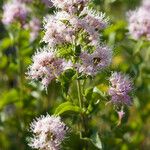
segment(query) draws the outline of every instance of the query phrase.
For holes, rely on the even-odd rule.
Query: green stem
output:
[[[83,108],[83,98],[81,90],[81,85],[80,80],[77,80],[77,88],[78,94],[79,106],[82,110]],[[84,114],[81,113],[81,118],[82,126],[84,130],[84,133],[86,133],[86,119],[84,115]],[[85,143],[83,147],[83,150],[87,150],[88,148],[87,149],[87,144]],[[80,131],[80,139],[82,139],[83,138],[82,131]]]
[[[83,106],[83,102],[82,98],[81,87],[80,80],[77,80],[77,85],[78,95],[79,105],[81,109]]]
[[[20,40],[19,42],[20,38],[20,28],[18,32],[18,37],[16,45],[17,56],[18,70],[18,82],[19,92],[19,96],[20,102],[22,100],[23,90],[23,79],[22,75],[23,69],[22,64],[23,66],[22,62],[22,58],[20,50]]]
[[[81,88],[80,82],[81,81],[77,80],[77,86],[78,96],[79,106],[82,110],[82,101]],[[82,137],[82,131],[80,131],[80,140]],[[80,128],[80,130],[81,130],[81,129]]]

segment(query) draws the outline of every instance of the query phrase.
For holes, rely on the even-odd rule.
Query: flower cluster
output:
[[[56,57],[57,53],[57,49],[66,45],[72,47],[72,52],[70,57],[75,57],[75,50],[77,45],[81,47],[81,51],[78,56],[76,60],[68,65],[67,66],[71,65],[72,63],[76,63],[75,68],[78,73],[82,73],[86,75],[94,76],[103,69],[110,65],[112,56],[112,51],[109,47],[102,44],[102,47],[100,44],[100,31],[106,27],[108,23],[108,20],[103,13],[97,13],[93,11],[87,7],[88,0],[72,0],[74,1],[66,0],[52,0],[54,6],[58,7],[59,11],[55,13],[44,18],[44,29],[45,33],[42,41],[47,44],[51,52],[48,52],[48,50],[42,52],[42,51],[38,52],[33,58],[33,65],[30,66],[28,74],[31,79],[41,79],[44,86],[47,87],[51,80],[58,77],[65,70],[63,64],[68,64],[68,62],[63,59]],[[39,61],[46,62],[43,66]]]
[[[81,53],[80,57],[81,61],[81,65],[79,65],[79,72],[82,72],[87,75],[94,75],[98,73],[100,71],[106,67],[111,63],[112,53],[111,49],[109,47],[105,46],[101,47],[97,47],[97,49],[91,54],[90,54],[85,51],[86,52]]]
[[[56,45],[61,44],[66,42],[70,42],[72,41],[72,37],[73,33],[72,28],[68,27],[67,28],[63,22],[60,21],[62,20],[57,20],[57,13],[56,16],[49,16],[46,18],[45,19],[45,24],[44,28],[45,30],[45,34],[43,38],[43,41],[49,45],[50,47],[54,47]]]
[[[79,13],[77,12],[84,8],[89,1],[90,0],[50,0],[52,1],[54,6],[61,9],[71,13]]]
[[[23,3],[19,2],[21,1],[14,0],[9,2],[5,4],[4,4],[3,8],[4,12],[3,16],[2,21],[5,25],[8,25],[16,21],[18,21],[22,23],[20,24],[25,24],[25,21],[27,16],[29,12],[29,8]]]
[[[62,10],[58,12],[53,15],[49,16],[45,18],[44,23],[45,34],[43,38],[43,41],[49,45],[51,47],[53,47],[59,44],[68,43],[72,43],[77,35],[77,33],[84,34],[84,39],[88,45],[89,44],[97,45],[100,39],[99,38],[99,31],[107,26],[108,20],[108,18],[105,18],[105,14],[101,13],[96,13],[96,12],[91,10],[86,7],[80,12],[79,16],[74,14],[72,14],[66,11]]]
[[[2,19],[3,24],[8,26],[9,25],[13,24],[11,23],[19,22],[21,25],[21,27],[30,31],[30,41],[32,42],[38,37],[41,26],[41,23],[39,19],[33,16],[29,17],[29,13],[32,13],[32,9],[27,5],[33,1],[31,0],[11,0],[4,4],[3,9],[4,11]],[[30,17],[30,21],[29,19]]]
[[[64,59],[58,58],[55,56],[54,52],[50,52],[50,51],[45,49],[43,50],[37,51],[35,55],[33,57],[33,63],[29,68],[28,74],[29,78],[33,79],[34,80],[41,80],[43,86],[45,87],[49,86],[48,85],[51,81],[52,80],[60,75],[62,72],[70,67],[71,67],[71,63],[65,61]]]
[[[46,150],[56,150],[60,149],[60,145],[65,138],[66,134],[68,130],[68,127],[61,121],[60,117],[52,116],[51,116],[47,114],[46,116],[42,116],[38,118],[32,122],[30,128],[34,135],[34,137],[30,139],[30,141],[29,146],[30,146],[35,149]]]
[[[148,40],[150,40],[150,14],[149,16],[150,8],[150,2],[149,0],[145,0],[144,2],[143,0],[143,5],[141,7],[134,11],[130,11],[128,14],[129,28],[128,26],[129,30],[129,31],[133,38],[137,40],[138,39],[142,37],[144,37]]]
[[[133,83],[132,85],[132,82],[128,76],[120,73],[114,72],[111,76],[109,80],[110,80],[110,85],[111,83],[109,90],[109,94],[111,97],[112,104],[113,102],[115,105],[122,104],[131,105],[132,102],[129,94],[130,94],[133,88],[132,87]]]
[[[142,4],[143,6],[144,7],[149,10],[150,10],[150,1],[148,0],[143,0]]]

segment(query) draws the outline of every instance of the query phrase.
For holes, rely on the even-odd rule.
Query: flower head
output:
[[[66,42],[71,42],[73,37],[74,31],[75,30],[71,30],[73,29],[65,25],[62,21],[62,20],[57,19],[60,18],[56,13],[56,17],[55,15],[51,16],[49,16],[46,18],[45,19],[44,30],[45,28],[45,34],[43,38],[43,41],[49,45],[51,47],[53,47],[59,44],[62,44]]]
[[[129,33],[131,34],[133,38],[137,40],[142,37],[144,37],[148,40],[150,40],[150,14],[149,16],[150,8],[150,2],[144,1],[142,6],[136,10],[134,11],[130,11],[128,14],[129,29]]]
[[[99,13],[91,9],[88,9],[86,6],[82,12],[82,15],[85,15],[84,21],[85,19],[86,23],[87,21],[89,25],[93,27],[97,30],[100,30],[104,28],[108,25],[108,20],[109,20],[104,13],[101,12]]]
[[[131,105],[132,102],[131,101],[130,95],[129,95],[131,92],[133,88],[132,85],[133,85],[132,82],[128,76],[121,73],[115,72],[111,75],[111,76],[109,80],[110,80],[110,83],[109,94],[111,97],[112,104],[113,103],[117,105],[118,104],[122,104]]]
[[[29,77],[30,78],[34,80],[41,80],[43,86],[46,87],[48,86],[51,81],[57,77],[64,71],[67,69],[65,65],[68,63],[64,60],[56,57],[54,52],[50,52],[49,50],[43,49],[45,50],[37,51],[36,53],[33,57],[33,63],[30,67],[29,65],[29,70],[27,74]]]
[[[90,1],[88,0],[50,0],[52,1],[54,6],[63,10],[65,10],[71,13],[75,13],[79,10],[77,9],[80,9],[85,6],[86,6],[86,4]]]
[[[18,1],[11,1],[13,2],[9,2],[5,4],[4,3],[3,9],[4,11],[2,21],[5,25],[8,25],[16,21],[20,21],[21,24],[24,24],[28,13],[29,11],[29,10],[24,3],[22,3]]]
[[[83,74],[92,75],[92,76],[95,75],[103,69],[110,65],[112,56],[112,52],[110,48],[106,46],[101,46],[103,47],[97,47],[97,48],[92,54],[85,52],[81,53],[80,57],[81,61],[81,65],[79,65],[79,72],[82,72]]]
[[[150,1],[148,0],[143,0],[142,5],[144,7],[148,10],[150,10]]]
[[[33,148],[43,150],[59,150],[62,142],[65,138],[66,134],[68,130],[68,127],[62,122],[60,117],[52,116],[51,117],[48,113],[46,116],[42,116],[36,119],[31,123],[30,128],[33,133],[33,138],[30,139],[29,146],[31,146]]]

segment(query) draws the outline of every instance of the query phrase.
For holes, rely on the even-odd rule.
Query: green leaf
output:
[[[102,100],[107,100],[106,95],[106,94],[99,89],[100,88],[94,87],[93,92],[93,93],[97,93],[100,97]]]
[[[94,88],[87,88],[85,91],[85,98],[89,101],[92,99],[93,89]]]
[[[67,102],[60,104],[56,109],[54,114],[57,115],[61,115],[66,113],[70,113],[68,114],[73,113],[80,113],[81,111],[81,109],[77,106],[74,105],[70,102]]]
[[[15,103],[18,102],[18,98],[19,96],[17,90],[13,89],[8,92],[9,91],[7,91],[2,94],[0,98],[1,102],[0,100],[0,110],[4,108],[3,107],[11,103]]]
[[[10,38],[4,38],[4,39],[0,41],[0,49],[3,50],[9,48],[11,45],[12,47],[12,42]]]
[[[99,149],[102,150],[102,143],[98,134],[98,132],[96,132],[91,136],[91,140],[94,145]]]
[[[71,69],[66,70],[64,73],[63,73],[60,75],[59,80],[61,83],[61,87],[62,85],[63,92],[67,93],[71,82],[74,75],[75,75],[75,71]]]

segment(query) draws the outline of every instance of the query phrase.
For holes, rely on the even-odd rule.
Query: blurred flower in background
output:
[[[150,8],[150,1],[146,0],[144,0],[141,6],[135,10],[134,11],[130,11],[128,14],[129,28],[128,26],[129,30],[129,31],[132,37],[137,40],[138,39],[142,37],[144,37],[148,40],[150,40],[150,14],[149,16]]]

